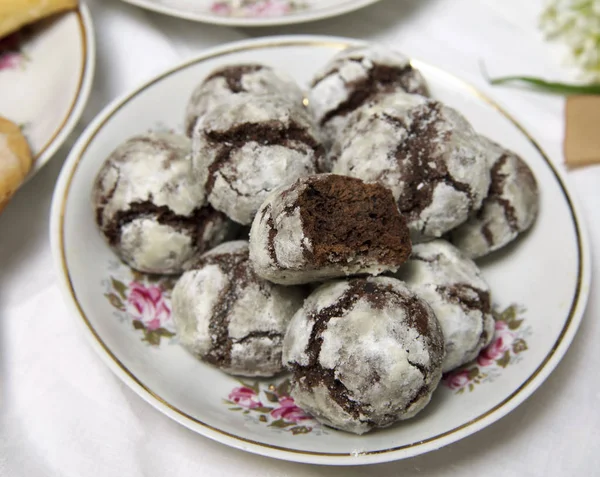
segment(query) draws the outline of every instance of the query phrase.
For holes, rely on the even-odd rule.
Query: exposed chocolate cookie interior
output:
[[[225,243],[205,254],[177,282],[172,294],[173,316],[180,343],[195,356],[231,374],[249,376],[273,376],[282,370],[281,354],[283,335],[292,316],[301,306],[304,292],[301,288],[277,286],[255,275],[248,258],[248,242],[236,241]]]
[[[488,144],[491,183],[488,194],[479,210],[472,214],[469,220],[450,233],[450,240],[466,254],[472,258],[478,258],[501,248],[515,239],[518,235],[531,227],[537,216],[539,205],[539,193],[537,183],[531,170],[519,156],[489,140],[485,139]]]
[[[493,339],[494,321],[491,311],[491,297],[489,288],[476,264],[445,240],[435,240],[415,245],[410,259],[395,276],[405,281],[411,290],[430,304],[440,323],[445,337],[446,355],[443,365],[443,372],[447,372],[475,359],[479,353]]]
[[[363,273],[376,274],[396,269],[408,258],[411,248],[409,232],[404,219],[398,211],[391,192],[380,184],[367,184],[358,179],[330,174],[323,174],[300,179],[290,185],[277,189],[264,202],[252,225],[250,236],[250,255],[257,273],[265,278],[277,283],[288,284],[308,283],[334,277]]]
[[[93,189],[93,203],[97,223],[108,243],[122,260],[133,268],[147,273],[181,273],[189,263],[206,250],[225,240],[237,228],[226,216],[212,208],[206,201],[203,187],[193,170],[190,157],[191,143],[186,137],[165,133],[151,133],[129,139],[108,156],[98,174]]]
[[[382,97],[354,113],[332,147],[330,155],[334,173],[360,178],[368,182],[379,182],[390,189],[397,201],[399,210],[406,215],[414,240],[420,240],[424,237],[438,237],[467,220],[471,212],[479,208],[488,190],[490,179],[489,169],[486,160],[486,148],[467,120],[454,110],[438,102],[421,96],[398,93]]]
[[[426,406],[441,377],[441,366],[444,355],[444,342],[442,332],[433,312],[427,303],[416,296],[399,280],[386,277],[372,277],[364,279],[340,280],[325,284],[311,294],[293,318],[284,339],[283,361],[293,374],[291,393],[296,403],[324,424],[353,433],[362,434],[376,427],[387,427],[398,420],[411,418]]]

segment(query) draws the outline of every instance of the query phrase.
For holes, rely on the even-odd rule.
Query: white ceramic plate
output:
[[[123,0],[129,3],[151,10],[166,14],[191,20],[222,25],[253,27],[282,25],[300,23],[318,20],[336,16],[356,10],[376,2],[380,0]]]
[[[95,60],[95,47],[91,17],[86,6],[82,3],[78,10],[61,14],[39,22],[12,37],[10,51],[0,56],[0,114],[21,126],[35,157],[35,163],[29,175],[29,179],[46,164],[70,133],[80,117],[88,98],[92,82]]]
[[[96,350],[111,369],[139,395],[168,416],[199,433],[223,443],[255,453],[283,459],[324,464],[365,464],[404,458],[439,448],[473,433],[499,419],[525,400],[546,378],[567,350],[582,317],[590,282],[589,250],[580,214],[559,171],[555,170],[538,146],[512,118],[464,82],[432,66],[415,62],[428,80],[433,95],[461,111],[483,133],[521,154],[534,171],[542,191],[540,216],[531,231],[501,253],[482,262],[483,271],[493,290],[498,320],[495,341],[472,365],[447,377],[435,393],[432,403],[416,418],[361,437],[323,428],[302,414],[286,395],[285,379],[256,382],[247,380],[240,382],[195,359],[178,346],[172,332],[169,300],[170,280],[153,281],[133,273],[115,258],[96,229],[90,198],[93,180],[106,156],[125,139],[149,129],[172,128],[182,131],[185,104],[194,86],[215,67],[233,62],[263,62],[286,70],[305,85],[314,71],[340,49],[355,41],[324,37],[282,37],[241,42],[212,51],[166,72],[107,107],[85,131],[68,157],[56,188],[52,209],[51,239],[56,265],[65,299]]]

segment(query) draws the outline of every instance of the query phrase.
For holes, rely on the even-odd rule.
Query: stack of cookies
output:
[[[151,133],[130,139],[106,158],[92,192],[97,223],[108,243],[124,262],[143,273],[182,274],[173,291],[173,314],[180,343],[196,357],[234,375],[271,377],[287,370],[292,373],[292,396],[298,405],[328,426],[360,434],[414,416],[427,405],[443,374],[470,361],[491,341],[494,329],[490,290],[473,259],[501,248],[531,226],[537,214],[538,195],[535,177],[520,157],[478,134],[459,112],[429,97],[426,81],[403,55],[373,45],[342,51],[316,75],[306,96],[288,75],[261,64],[230,65],[214,71],[193,91],[185,116],[185,135]]]

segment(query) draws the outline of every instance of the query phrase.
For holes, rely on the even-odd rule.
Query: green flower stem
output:
[[[600,84],[595,84],[581,85],[547,81],[539,78],[524,76],[506,76],[508,77],[491,78],[487,78],[491,85],[499,85],[515,83],[523,83],[535,89],[551,93],[562,95],[571,95],[575,94],[584,95],[600,95]]]

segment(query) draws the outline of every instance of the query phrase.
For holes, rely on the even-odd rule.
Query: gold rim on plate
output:
[[[60,204],[60,214],[58,226],[61,267],[67,282],[70,296],[87,328],[114,365],[130,379],[149,397],[182,418],[216,433],[239,441],[243,449],[253,451],[243,444],[248,444],[281,452],[319,457],[353,457],[353,464],[361,464],[353,453],[335,453],[307,451],[272,445],[235,435],[205,423],[181,410],[167,401],[143,383],[116,357],[98,334],[84,312],[76,296],[66,260],[64,234],[65,211],[71,183],[79,164],[87,149],[98,133],[117,111],[140,93],[171,74],[203,61],[241,51],[278,47],[310,46],[342,49],[360,42],[342,41],[328,41],[317,39],[292,39],[286,40],[281,39],[269,40],[252,40],[247,44],[237,45],[200,56],[173,68],[153,79],[135,91],[119,100],[110,110],[106,117],[96,126],[80,149],[78,156],[69,173]],[[584,274],[584,257],[583,228],[577,216],[573,202],[558,172],[540,146],[518,122],[506,111],[491,99],[467,82],[441,69],[417,60],[411,60],[412,65],[420,69],[428,69],[437,73],[460,85],[474,96],[488,104],[510,121],[530,142],[543,158],[555,177],[568,204],[577,239],[577,279],[575,291],[566,321],[558,338],[545,358],[532,374],[509,396],[489,410],[473,419],[448,431],[417,442],[385,449],[361,452],[360,456],[378,455],[395,452],[433,443],[478,423],[507,405],[539,376],[560,347],[566,335],[571,329],[574,317],[580,304],[585,305],[586,294],[582,287]],[[536,390],[536,386],[526,397]]]

